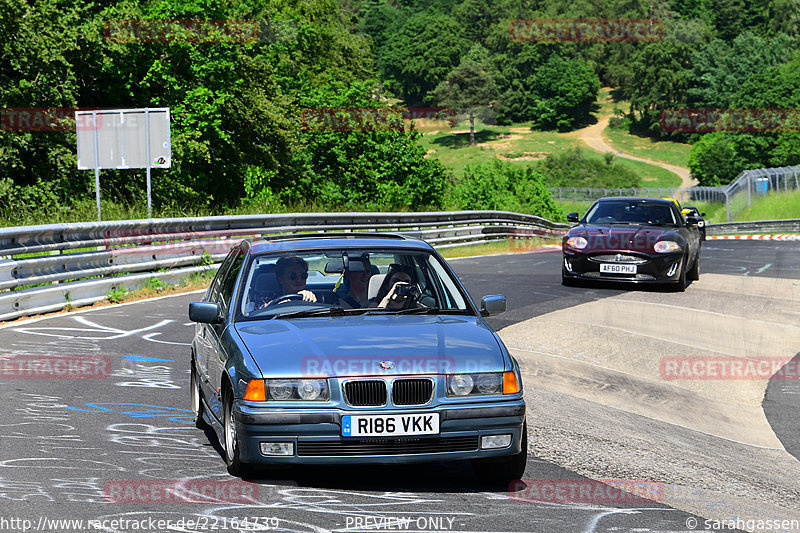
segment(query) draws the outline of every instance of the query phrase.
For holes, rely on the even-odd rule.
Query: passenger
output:
[[[408,265],[392,264],[389,269],[375,297],[370,300],[370,307],[386,308],[396,310],[412,307],[416,307],[415,297],[407,292],[404,294],[398,294],[401,287],[415,287],[412,274],[414,273]]]
[[[367,307],[369,303],[368,292],[370,279],[372,275],[372,266],[367,255],[362,257],[349,260],[350,267],[344,272],[344,278],[347,282],[348,287],[347,292],[337,293],[339,300],[339,305],[345,308],[362,308]]]

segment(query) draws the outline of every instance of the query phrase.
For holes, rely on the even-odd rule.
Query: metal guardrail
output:
[[[707,235],[745,234],[748,233],[800,233],[800,219],[790,219],[788,220],[775,220],[740,222],[731,222],[711,224],[707,225]]]
[[[22,316],[54,311],[70,306],[86,305],[106,299],[109,291],[137,289],[156,279],[162,284],[176,283],[188,276],[214,268],[213,264],[221,261],[234,244],[246,236],[256,238],[301,233],[372,231],[392,231],[422,238],[439,248],[478,244],[511,238],[553,237],[564,232],[569,227],[536,216],[498,211],[467,211],[463,212],[396,213],[325,213],[225,216],[82,223],[0,228],[0,320],[8,320]]]

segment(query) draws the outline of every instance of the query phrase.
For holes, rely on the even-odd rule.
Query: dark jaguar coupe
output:
[[[593,204],[581,220],[576,212],[568,215],[568,221],[579,223],[563,237],[562,283],[569,285],[579,280],[589,280],[640,283],[670,283],[679,291],[684,291],[688,280],[699,280],[700,256],[700,233],[698,227],[699,219],[690,215],[685,219],[674,202],[662,199],[618,197],[600,199]]]

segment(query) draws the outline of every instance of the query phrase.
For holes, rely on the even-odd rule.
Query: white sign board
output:
[[[170,112],[169,108],[151,108],[144,109],[76,111],[78,170],[88,170],[97,168],[106,169],[151,168],[167,168],[171,167]],[[148,164],[148,143],[150,160]]]
[[[96,201],[99,221],[101,216],[99,169],[124,169],[147,168],[147,191],[148,217],[152,216],[151,185],[150,172],[151,168],[169,168],[171,164],[170,113],[169,108],[146,108],[138,109],[75,111],[77,142],[78,170],[95,170]]]

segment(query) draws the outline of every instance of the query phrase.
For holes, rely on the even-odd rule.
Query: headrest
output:
[[[386,274],[375,274],[371,276],[369,283],[368,296],[369,299],[376,297],[379,290],[385,278]]]
[[[261,294],[265,294],[277,292],[278,288],[278,284],[275,272],[275,264],[270,264],[268,265],[263,265],[256,270],[252,283],[252,290]]]

